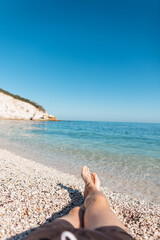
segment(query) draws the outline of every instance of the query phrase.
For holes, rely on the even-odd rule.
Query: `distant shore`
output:
[[[0,120],[6,120],[11,121],[9,120],[14,121],[12,120],[19,121],[36,121],[34,122],[38,121],[36,122],[40,121],[42,122],[51,121],[56,122],[63,121],[55,118],[53,118],[53,119],[48,117],[48,119],[26,119],[20,118],[22,119],[18,118],[4,118],[0,117]]]
[[[57,170],[16,155],[6,150],[0,149],[0,183],[1,181],[0,189],[1,193],[0,200],[0,216],[1,220],[0,233],[0,239],[21,239],[32,230],[41,225],[67,213],[71,208],[77,205],[81,205],[83,201],[83,190],[84,186],[83,182],[80,178],[78,179],[74,176],[60,172]],[[131,235],[137,239],[156,239],[160,238],[160,234],[158,230],[158,224],[160,213],[160,206],[158,205],[145,203],[144,201],[141,202],[128,196],[111,192],[106,188],[102,188],[110,203],[112,208],[116,213],[124,224]]]
[[[7,91],[0,88],[0,119],[7,120],[26,120],[45,121],[58,121],[54,115],[49,115],[45,109],[40,105],[30,100],[11,93]]]

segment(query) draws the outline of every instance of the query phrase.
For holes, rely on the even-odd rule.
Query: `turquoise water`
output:
[[[20,121],[6,121],[0,120],[0,146],[23,156],[56,168],[66,172],[74,173],[76,176],[80,176],[80,170],[83,165],[88,165],[92,171],[96,171],[100,176],[103,185],[114,191],[131,195],[138,198],[157,203],[160,203],[160,182],[159,178],[160,168],[160,124],[125,123],[107,122],[84,122],[80,121],[44,122]]]

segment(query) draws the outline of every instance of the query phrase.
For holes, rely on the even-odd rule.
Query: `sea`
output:
[[[64,121],[56,122],[30,121],[0,120],[0,148],[6,149],[23,157],[28,158],[52,167],[64,172],[73,174],[80,179],[81,166],[86,165],[90,168],[91,172],[96,172],[99,176],[103,186],[114,192],[130,195],[131,197],[151,203],[160,204],[160,124],[142,123],[105,122],[83,121]]]

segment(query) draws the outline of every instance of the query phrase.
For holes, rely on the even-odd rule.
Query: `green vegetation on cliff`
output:
[[[14,98],[15,99],[20,100],[24,102],[28,103],[32,105],[38,109],[44,112],[45,112],[45,109],[41,106],[34,102],[29,100],[29,99],[24,98],[19,96],[20,95],[15,95],[11,93],[9,93],[9,92],[4,90],[0,88],[0,92],[4,93],[5,94]]]

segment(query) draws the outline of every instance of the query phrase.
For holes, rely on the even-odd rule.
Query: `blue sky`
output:
[[[160,122],[160,9],[160,4],[159,0],[132,1],[116,0],[109,1],[105,0],[79,0],[75,1],[65,0],[45,0],[13,0],[0,1],[0,87],[15,94],[28,98],[44,106],[47,111],[51,114],[55,114],[58,119],[83,120],[149,122]]]

